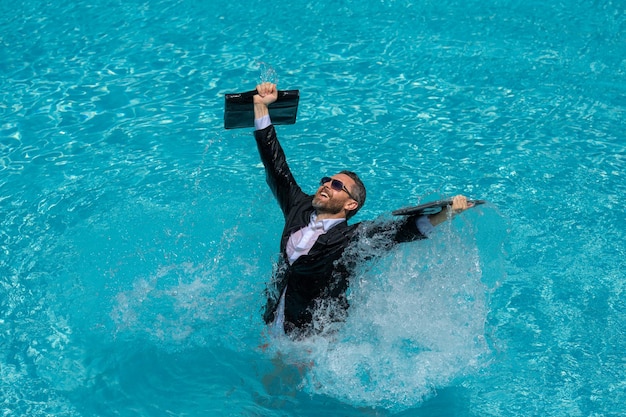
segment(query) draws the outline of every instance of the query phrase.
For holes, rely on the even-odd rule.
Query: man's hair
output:
[[[366,195],[366,191],[365,187],[363,183],[356,173],[350,171],[344,170],[339,173],[349,176],[355,183],[350,192],[358,204],[357,209],[346,212],[346,218],[349,219],[354,216],[365,203]]]

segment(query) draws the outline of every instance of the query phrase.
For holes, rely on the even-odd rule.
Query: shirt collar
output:
[[[321,222],[323,226],[324,232],[326,232],[331,228],[336,225],[346,220],[346,219],[341,218],[339,219],[324,219],[319,222]],[[317,220],[317,215],[314,211],[311,215],[310,226],[312,226],[316,223],[318,223]]]

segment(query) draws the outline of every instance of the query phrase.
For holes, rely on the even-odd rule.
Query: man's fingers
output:
[[[460,195],[453,197],[452,210],[453,210],[457,212],[461,212],[465,210],[470,207],[465,196],[461,195]]]
[[[270,94],[272,94],[275,89],[275,84],[267,82],[257,85],[257,91],[259,95],[263,97],[264,96]]]

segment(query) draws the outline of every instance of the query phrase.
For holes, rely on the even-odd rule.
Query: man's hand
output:
[[[453,198],[452,203],[451,209],[453,213],[457,213],[457,214],[462,212],[473,206],[473,204],[468,203],[467,199],[464,195],[458,195]]]
[[[464,211],[473,206],[474,205],[468,202],[466,197],[462,195],[458,195],[452,198],[452,204],[450,208],[452,215],[458,214]],[[428,216],[430,221],[433,226],[436,226],[442,223],[448,219],[448,212],[444,208],[441,212]]]
[[[276,101],[278,97],[278,91],[275,84],[267,82],[257,85],[256,89],[258,94],[253,96],[254,110],[255,119],[259,119],[265,116],[269,115],[268,105]]]
[[[258,94],[254,95],[253,99],[255,104],[265,104],[266,106],[276,101],[278,97],[278,91],[275,84],[267,82],[257,85],[256,89]]]

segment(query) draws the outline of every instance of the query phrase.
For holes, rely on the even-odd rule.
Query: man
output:
[[[278,98],[276,84],[263,83],[257,86],[257,93],[254,97],[255,137],[260,155],[266,171],[267,181],[286,219],[280,245],[280,257],[271,288],[267,291],[268,297],[264,313],[264,322],[295,337],[305,336],[320,331],[321,323],[314,320],[315,313],[323,308],[330,313],[325,317],[331,321],[342,321],[348,306],[346,294],[352,261],[343,257],[345,249],[360,236],[373,236],[384,234],[387,248],[397,243],[426,238],[435,226],[448,219],[448,214],[445,210],[432,216],[407,216],[400,221],[377,225],[368,221],[348,226],[347,221],[363,206],[366,196],[365,187],[357,175],[349,170],[322,179],[314,196],[304,193],[296,182],[289,168],[283,151],[270,120],[268,106]],[[463,195],[453,198],[452,213],[460,213],[469,207],[467,200]]]

